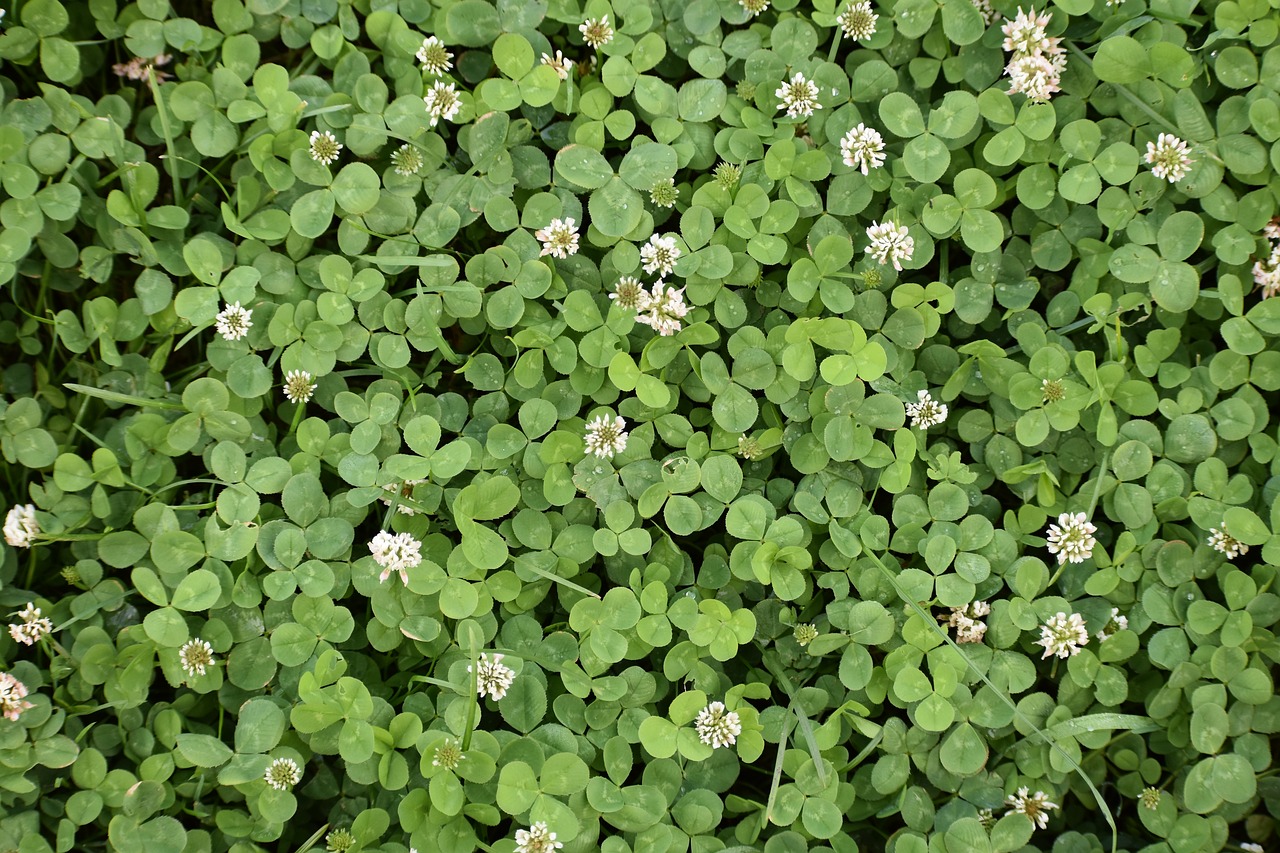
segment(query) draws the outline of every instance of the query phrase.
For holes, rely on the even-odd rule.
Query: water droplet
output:
[[[623,211],[624,210],[628,209],[628,204],[624,203],[622,206]]]

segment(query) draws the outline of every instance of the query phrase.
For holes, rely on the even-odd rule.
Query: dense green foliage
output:
[[[9,0],[0,25],[0,485],[6,519],[0,598],[13,626],[0,657],[0,850],[171,853],[328,850],[542,853],[541,823],[569,853],[1136,851],[1190,853],[1280,845],[1276,760],[1280,537],[1280,298],[1280,80],[1280,0],[1060,0],[1025,17],[1013,2],[774,0],[198,0]]]

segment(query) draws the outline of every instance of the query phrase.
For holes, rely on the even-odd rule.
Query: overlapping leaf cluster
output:
[[[1009,92],[1000,23],[1020,11],[1010,2],[911,0],[876,3],[850,39],[835,1],[569,0],[10,0],[0,24],[0,429],[5,507],[31,505],[38,536],[16,525],[0,560],[0,599],[17,627],[29,602],[54,626],[2,641],[0,668],[29,691],[0,724],[0,850],[183,853],[304,849],[529,853],[528,829],[544,822],[568,853],[1112,850],[1188,853],[1280,844],[1275,768],[1280,465],[1280,302],[1264,282],[1280,200],[1280,10],[1262,0],[1055,0],[1048,32],[1067,52],[1059,88],[1045,104]],[[671,336],[610,298],[628,275],[653,288],[640,251],[657,234],[680,250],[667,282],[690,308]],[[1066,513],[1083,515],[1098,540],[1084,562],[1056,562],[1045,531]],[[1175,184],[1156,176],[1143,154],[1165,132],[1189,143],[1191,170]],[[421,564],[383,573],[367,545],[382,530],[421,542]],[[1060,659],[1036,641],[1056,614],[1081,616],[1090,638]],[[846,164],[840,141],[859,124],[883,134],[884,166]],[[717,701],[741,724],[730,746],[714,749],[696,722]],[[615,456],[588,453],[588,423],[622,417],[628,436]],[[816,108],[787,118],[775,92],[798,75],[815,85]],[[881,264],[866,229],[905,226],[912,249]],[[509,689],[476,690],[481,653],[513,669]],[[572,218],[578,251],[546,251],[537,232]],[[461,105],[431,115],[423,96],[452,84]],[[579,25],[605,17],[614,36],[593,50]],[[249,312],[244,334],[219,334],[229,304]],[[417,55],[430,35],[452,55],[428,70]]]

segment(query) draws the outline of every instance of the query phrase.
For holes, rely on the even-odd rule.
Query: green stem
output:
[[[157,106],[163,135],[166,143],[167,156],[165,157],[166,169],[170,175],[175,205],[179,207],[186,207],[178,171],[178,162],[167,108],[161,96],[155,75],[154,67],[147,65],[148,83],[153,95],[153,99]]]

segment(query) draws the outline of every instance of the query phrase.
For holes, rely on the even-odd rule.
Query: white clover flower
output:
[[[301,770],[297,762],[290,758],[277,758],[270,765],[264,775],[265,780],[270,787],[283,791],[288,790],[297,784],[301,779]]]
[[[637,311],[643,311],[647,309],[649,297],[642,284],[639,280],[631,276],[623,276],[618,281],[613,292],[609,294],[609,298],[621,308]]]
[[[52,632],[53,626],[49,618],[42,616],[42,609],[35,606],[33,602],[29,602],[23,610],[19,611],[18,615],[23,621],[19,624],[9,624],[10,635],[16,642],[26,645],[33,645],[45,636]]]
[[[417,174],[424,164],[422,154],[414,147],[407,143],[400,146],[391,156],[391,160],[395,173],[407,177]]]
[[[435,127],[441,119],[452,121],[462,106],[462,102],[454,84],[436,81],[423,98],[427,112],[430,117],[430,126]]]
[[[740,456],[750,461],[760,458],[764,454],[758,440],[753,437],[744,435],[739,437],[738,444],[738,451]]]
[[[516,675],[513,670],[501,663],[504,655],[495,653],[490,661],[486,653],[481,653],[478,664],[477,675],[477,686],[478,694],[482,697],[488,695],[495,700],[501,700],[514,681]],[[472,667],[468,666],[467,672],[472,672]]]
[[[980,619],[990,613],[990,606],[984,601],[976,601],[962,607],[952,607],[950,616],[948,620],[948,626],[956,629],[956,643],[981,643],[988,627]]]
[[[683,299],[684,288],[677,289],[666,285],[660,278],[654,285],[643,310],[637,317],[637,322],[649,325],[661,336],[671,336],[682,329],[682,320],[687,314],[689,309]]]
[[[755,17],[768,9],[770,4],[770,0],[739,0],[739,3],[748,14],[749,19]]]
[[[1259,844],[1248,842],[1241,842],[1239,845],[1242,851],[1246,851],[1246,853],[1265,853],[1264,848]]]
[[[545,227],[535,232],[535,236],[542,244],[541,256],[551,255],[556,258],[563,259],[578,252],[579,244],[578,227],[574,218],[570,217],[562,219],[554,219]]]
[[[195,638],[184,644],[179,651],[179,659],[183,670],[191,677],[204,676],[208,668],[214,664],[215,660],[212,646],[207,642],[199,638]]]
[[[292,402],[296,404],[306,403],[311,399],[317,386],[312,375],[308,371],[292,370],[285,375],[284,390],[285,396]]]
[[[1045,103],[1060,90],[1060,77],[1066,67],[1065,49],[1060,46],[1061,38],[1047,36],[1046,29],[1052,19],[1049,13],[1037,14],[1034,8],[1024,13],[1019,6],[1016,17],[1003,25],[1002,30],[1005,35],[1003,48],[1012,54],[1005,71],[1011,82],[1010,93],[1023,93],[1032,102]]]
[[[624,451],[627,441],[626,422],[621,416],[610,417],[602,415],[588,423],[584,439],[587,451],[601,458],[611,458],[615,455]]]
[[[715,748],[734,746],[737,736],[741,734],[742,728],[739,716],[736,712],[726,712],[726,706],[720,701],[709,703],[697,716],[695,725],[699,738],[702,742]]]
[[[1057,555],[1059,565],[1069,562],[1081,563],[1090,558],[1097,543],[1093,535],[1097,529],[1087,518],[1084,513],[1061,513],[1056,524],[1051,524],[1046,531],[1047,546],[1050,553]]]
[[[251,311],[245,308],[238,302],[225,305],[224,309],[216,316],[215,325],[217,331],[226,341],[235,341],[245,337],[252,326]]]
[[[876,31],[876,23],[879,17],[873,11],[870,0],[855,0],[847,5],[838,15],[837,20],[845,36],[854,40],[864,40],[870,38]]]
[[[774,96],[780,99],[777,109],[784,110],[789,118],[806,117],[812,116],[815,110],[821,109],[821,105],[816,102],[819,92],[816,84],[806,79],[802,74],[797,72],[789,83],[784,81],[776,91]]]
[[[914,241],[905,226],[899,226],[889,220],[882,223],[874,223],[865,230],[870,243],[865,253],[873,256],[880,265],[891,262],[895,270],[901,271],[903,261],[910,261],[914,251]]]
[[[979,809],[978,820],[980,823],[988,832],[994,827],[996,820],[993,809],[988,808]]]
[[[971,0],[971,3],[981,16],[985,26],[989,26],[995,21],[997,14],[991,6],[990,0]]]
[[[534,822],[528,830],[517,830],[515,834],[516,848],[516,853],[548,853],[563,848],[563,843],[556,840],[556,833],[549,830],[546,822]]]
[[[1207,544],[1215,550],[1225,555],[1228,560],[1232,560],[1236,557],[1248,553],[1249,546],[1241,542],[1226,532],[1225,527],[1221,530],[1211,527]]]
[[[796,626],[793,631],[793,638],[800,647],[805,647],[818,636],[818,631],[815,625],[811,623],[804,623]]]
[[[1037,103],[1046,103],[1051,99],[1052,95],[1060,91],[1060,71],[1055,64],[1042,53],[1017,56],[1010,61],[1005,70],[1010,79],[1009,94],[1022,93],[1031,101]]]
[[[1056,42],[1047,35],[1046,30],[1052,19],[1051,13],[1037,13],[1033,6],[1025,13],[1019,5],[1015,19],[1007,19],[1001,30],[1005,36],[1002,46],[1005,51],[1016,54],[1029,54],[1048,51],[1052,47],[1056,46]]]
[[[1255,284],[1262,288],[1262,298],[1270,298],[1280,293],[1280,241],[1271,246],[1269,255],[1266,260],[1258,260],[1253,266],[1252,271]],[[1264,234],[1271,239],[1280,240],[1280,238],[1271,237],[1270,231],[1276,230],[1274,223],[1270,223],[1264,230]]]
[[[456,769],[465,757],[457,742],[451,738],[444,738],[436,749],[432,762],[432,766],[443,767],[451,771]]]
[[[380,582],[386,582],[393,571],[399,573],[403,583],[407,586],[409,582],[408,569],[415,568],[421,564],[422,558],[420,551],[422,543],[409,533],[393,534],[385,530],[379,532],[369,543],[368,547],[374,559],[383,569],[379,576]]]
[[[0,712],[7,719],[14,721],[18,720],[21,713],[35,705],[25,699],[29,692],[26,686],[9,673],[0,673]]]
[[[1195,162],[1189,155],[1189,149],[1186,142],[1171,134],[1160,133],[1155,143],[1148,142],[1144,160],[1152,166],[1152,173],[1158,178],[1165,179],[1174,184],[1189,173],[1191,165]]]
[[[1020,787],[1016,795],[1009,795],[1006,800],[1006,804],[1009,808],[1005,815],[1020,814],[1026,815],[1036,825],[1041,829],[1047,828],[1048,812],[1061,808],[1056,804],[1050,802],[1046,794],[1038,790],[1034,795],[1028,796],[1030,790],[1025,787]]]
[[[541,54],[541,64],[551,67],[562,81],[567,80],[573,69],[574,62],[564,57],[562,51],[556,50],[554,57],[546,53]]]
[[[681,251],[676,244],[674,236],[660,236],[654,233],[640,249],[640,256],[645,272],[650,274],[657,273],[661,278],[669,275],[674,269],[675,262],[681,255]]]
[[[453,54],[447,51],[440,39],[433,35],[425,38],[416,55],[424,70],[436,75],[442,75],[451,69]]]
[[[1263,235],[1270,240],[1280,241],[1280,217],[1275,217],[1268,222],[1263,228]]]
[[[148,70],[169,64],[173,57],[168,54],[160,54],[151,59],[136,57],[125,63],[118,63],[113,65],[113,71],[116,76],[138,81],[147,79]],[[157,70],[155,71],[156,79],[162,81],[173,77],[169,73]],[[0,20],[4,16],[0,14]]]
[[[1049,618],[1041,628],[1042,636],[1036,643],[1044,648],[1042,659],[1055,655],[1060,658],[1066,658],[1078,654],[1081,647],[1087,644],[1089,636],[1083,617],[1076,613],[1067,614],[1060,612]]]
[[[4,539],[10,546],[30,548],[41,531],[40,527],[35,515],[35,508],[33,504],[16,505],[8,511],[3,528]]]
[[[884,153],[885,145],[881,133],[860,123],[856,127],[851,129],[845,134],[840,143],[843,164],[853,168],[857,168],[866,176],[871,168],[881,168],[887,159]]]
[[[608,15],[604,15],[600,20],[588,19],[579,25],[579,30],[587,44],[593,48],[599,48],[609,43],[614,38],[614,30],[608,20]]]
[[[411,479],[398,483],[392,483],[384,484],[382,488],[388,492],[398,492],[402,498],[411,498],[415,486],[423,484],[425,480],[415,479]],[[397,512],[409,516],[413,516],[417,514],[413,508],[403,503],[397,503]],[[390,507],[392,503],[392,499],[389,495],[381,498],[383,505]]]
[[[313,131],[310,136],[309,143],[309,151],[312,159],[324,165],[329,165],[338,159],[340,153],[344,147],[330,131]]]
[[[655,206],[665,208],[672,208],[678,199],[678,191],[675,186],[674,179],[668,178],[657,183],[650,189],[650,199]]]
[[[1127,617],[1121,614],[1119,608],[1112,608],[1111,613],[1111,617],[1106,626],[1095,635],[1100,642],[1104,642],[1117,633],[1128,628],[1128,621]]]
[[[912,419],[912,428],[926,429],[944,422],[948,415],[948,408],[946,404],[934,400],[927,390],[920,390],[917,395],[917,402],[905,404],[906,412]]]
[[[1149,786],[1143,789],[1139,796],[1139,800],[1142,806],[1149,810],[1156,810],[1162,798],[1162,794],[1160,790],[1153,786]]]

